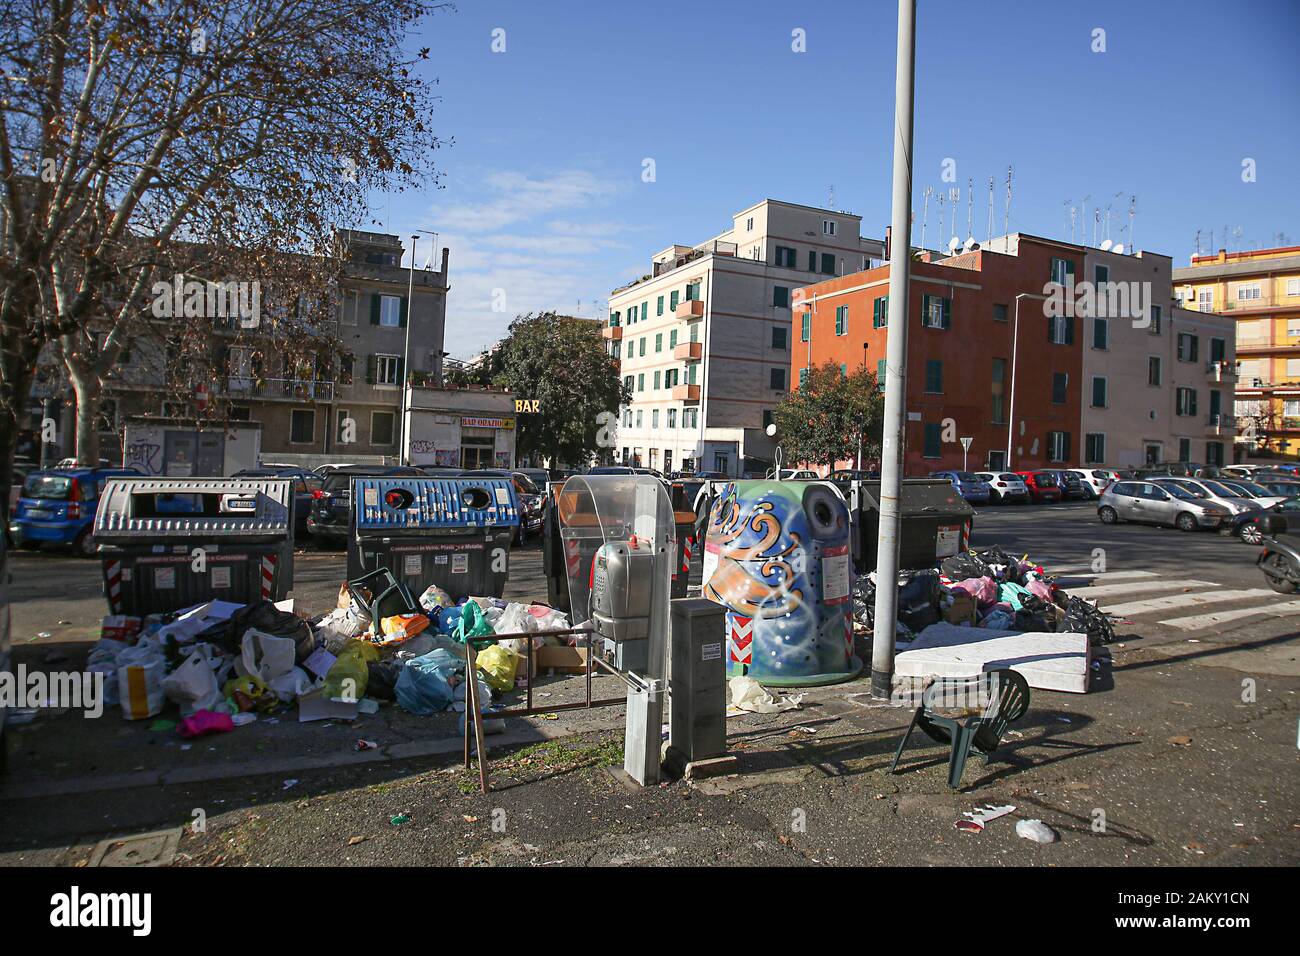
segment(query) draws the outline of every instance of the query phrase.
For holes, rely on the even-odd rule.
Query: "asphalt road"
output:
[[[208,864],[795,864],[1295,864],[1300,861],[1300,753],[1297,749],[1300,601],[1268,591],[1252,563],[1256,549],[1216,534],[1100,524],[1087,504],[985,509],[977,516],[972,545],[1026,553],[1117,614],[1120,641],[1102,656],[1094,688],[1087,696],[1035,691],[1030,711],[989,766],[972,760],[961,792],[947,790],[941,751],[917,741],[901,774],[885,772],[911,713],[870,704],[864,680],[808,691],[798,711],[729,719],[729,746],[740,762],[735,776],[641,790],[626,788],[607,767],[620,761],[622,707],[550,715],[556,719],[510,720],[505,737],[489,738],[493,791],[484,797],[461,765],[454,717],[414,718],[389,707],[355,722],[257,724],[182,748],[174,736],[112,714],[91,723],[74,714],[44,715],[14,733],[14,766],[0,793],[0,864],[82,863],[99,839],[204,821],[204,832],[185,832],[176,862]],[[14,633],[17,658],[37,664],[52,655],[75,667],[103,613],[96,566],[63,556],[19,554],[14,563]],[[300,608],[332,605],[342,571],[341,554],[300,555],[295,592]],[[509,595],[544,597],[536,548],[513,554]],[[1017,811],[975,836],[951,828],[961,812],[990,802],[1015,804]],[[1061,835],[1057,843],[1042,847],[1014,837],[1019,817],[1040,817]],[[581,692],[581,679],[552,678],[535,688],[558,703]],[[375,739],[380,749],[354,753],[356,738]]]

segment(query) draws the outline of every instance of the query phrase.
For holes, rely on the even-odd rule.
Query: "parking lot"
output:
[[[798,712],[731,719],[727,727],[744,772],[734,782],[696,793],[721,797],[726,809],[704,810],[722,829],[688,836],[693,811],[651,791],[621,797],[636,812],[531,841],[566,840],[575,846],[553,848],[591,860],[670,838],[683,854],[676,862],[751,859],[753,846],[726,834],[736,827],[783,853],[793,846],[773,840],[791,806],[814,807],[837,823],[801,853],[837,858],[903,861],[926,845],[936,821],[984,799],[1043,802],[1034,811],[1054,826],[1086,832],[1088,808],[1102,803],[1121,815],[1126,839],[1078,846],[1063,862],[1293,861],[1297,854],[1296,694],[1300,689],[1297,629],[1300,601],[1269,591],[1253,564],[1257,549],[1221,535],[1097,521],[1094,504],[1081,503],[980,508],[971,546],[1000,546],[1042,562],[1074,593],[1095,598],[1116,617],[1119,638],[1088,696],[1035,692],[1032,719],[1005,767],[973,774],[970,794],[948,793],[939,774],[923,771],[891,777],[882,773],[908,715],[865,704],[865,680],[808,691]],[[500,844],[459,821],[503,805],[556,814],[617,784],[605,774],[526,775],[503,754],[546,740],[572,741],[577,754],[621,740],[622,707],[509,722],[506,736],[490,739],[494,760],[506,761],[501,790],[482,798],[460,773],[456,716],[415,717],[390,706],[357,721],[296,724],[293,711],[187,747],[173,733],[125,721],[115,709],[96,722],[54,712],[14,730],[12,771],[0,790],[0,861],[75,863],[104,835],[184,824],[195,806],[220,822],[221,839],[196,837],[187,853],[210,862],[239,841],[241,862],[326,862],[388,810],[415,807],[426,836],[414,844],[386,834],[348,858],[373,862],[456,862],[470,856],[510,863]],[[55,553],[18,553],[13,559],[13,629],[16,663],[74,670],[97,635],[104,608],[97,563]],[[341,551],[300,551],[293,595],[299,609],[331,608],[345,569]],[[875,833],[844,816],[836,786],[889,805],[922,828],[882,838],[880,829],[898,822],[869,808]],[[506,598],[545,599],[540,549],[535,541],[513,554]],[[539,703],[579,699],[583,681],[559,676],[538,680]],[[295,822],[294,807],[329,806],[333,824]],[[968,842],[951,848],[978,863],[998,860]],[[601,696],[622,693],[614,678],[602,678]],[[263,852],[236,836],[253,826]],[[1159,809],[1142,804],[1159,787],[1164,794]],[[355,751],[358,737],[375,741],[377,750]],[[1253,779],[1243,782],[1238,764],[1247,757]],[[1253,682],[1253,702],[1242,701],[1245,680]],[[1185,736],[1196,742],[1187,748],[1166,743]],[[792,730],[814,724],[816,737]]]

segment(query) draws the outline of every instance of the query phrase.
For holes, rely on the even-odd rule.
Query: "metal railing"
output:
[[[226,378],[226,393],[233,397],[243,397],[273,399],[309,400],[328,402],[333,400],[335,383],[331,381],[280,378],[272,379],[257,379],[250,376],[239,376],[231,375]]]

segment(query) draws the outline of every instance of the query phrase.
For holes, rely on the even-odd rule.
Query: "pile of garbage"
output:
[[[493,597],[468,597],[457,602],[435,584],[419,596],[420,611],[371,620],[365,591],[355,597],[345,583],[334,609],[313,618],[293,610],[293,601],[243,604],[213,601],[172,613],[135,617],[114,614],[103,618],[101,637],[88,656],[87,671],[104,674],[105,704],[118,705],[129,721],[157,717],[169,703],[180,709],[179,733],[186,737],[228,731],[298,705],[299,721],[334,718],[345,719],[376,711],[387,700],[416,715],[466,711],[467,641],[474,646],[478,702],[485,713],[499,708],[498,699],[531,677],[526,672],[527,648],[575,642],[573,636],[537,633],[569,629],[568,616],[546,605],[509,602]]]
[[[1092,646],[1114,642],[1115,636],[1109,618],[1095,604],[1071,595],[1057,584],[1054,576],[1026,555],[1017,558],[996,546],[985,550],[964,552],[944,559],[937,567],[899,572],[896,641],[908,644],[922,629],[940,621],[955,625],[1027,632],[1060,632],[1087,633]],[[869,632],[874,629],[874,607],[877,584],[875,572],[856,577],[852,593],[853,617],[856,625]]]

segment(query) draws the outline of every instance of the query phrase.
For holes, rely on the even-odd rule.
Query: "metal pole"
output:
[[[1016,294],[1014,308],[1012,363],[1011,369],[1006,458],[1005,466],[1007,471],[1012,471],[1012,454],[1014,423],[1015,381],[1017,364],[1018,326],[1020,301],[1024,293]]]
[[[896,77],[888,322],[886,357],[886,380],[881,469],[879,535],[876,567],[877,583],[871,670],[872,697],[888,699],[892,693],[897,606],[901,480],[903,468],[903,453],[910,260],[910,229],[916,0],[899,0]]]
[[[409,357],[410,333],[414,315],[413,300],[413,275],[418,235],[411,235],[412,242],[408,275],[408,289],[406,327],[402,363],[401,402],[400,442],[398,447],[400,464],[410,465],[409,455],[408,414]]]

